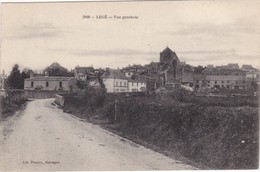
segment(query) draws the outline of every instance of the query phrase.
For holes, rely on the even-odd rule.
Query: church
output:
[[[161,87],[167,87],[165,88],[174,87],[180,84],[187,84],[192,85],[193,81],[193,71],[194,71],[192,66],[188,65],[184,62],[181,62],[178,57],[176,53],[172,51],[169,47],[167,47],[161,52],[160,53],[160,72],[159,70],[160,76],[160,82]]]

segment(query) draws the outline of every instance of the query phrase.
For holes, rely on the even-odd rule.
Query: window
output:
[[[46,82],[46,87],[49,87],[49,82]]]
[[[222,85],[224,82],[225,81],[222,81]]]
[[[229,81],[226,82],[229,83]]]
[[[132,83],[132,87],[134,85],[133,81]]]
[[[122,82],[120,82],[120,88],[122,86]]]
[[[34,82],[31,82],[31,87],[35,86],[34,85]]]
[[[118,86],[118,82],[116,80],[116,86]]]
[[[215,81],[215,84],[217,84],[217,81]]]
[[[124,82],[124,86],[126,87],[126,82]]]
[[[62,82],[59,82],[59,86],[61,89],[62,86]]]

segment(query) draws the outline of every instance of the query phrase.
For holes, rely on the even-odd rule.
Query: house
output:
[[[129,79],[128,82],[128,91],[131,92],[143,92],[147,90],[147,86],[145,81],[143,80],[137,80]]]
[[[259,70],[253,67],[251,66],[253,65],[242,65],[241,70],[248,72],[256,72]]]
[[[241,70],[245,71],[246,73],[246,77],[247,81],[249,81],[253,82],[258,81],[257,78],[258,73],[259,75],[259,70],[253,67],[251,66],[253,65],[242,65]]]
[[[215,68],[207,68],[203,70],[204,80],[210,88],[219,88],[238,89],[245,89],[249,87],[250,86],[249,82],[246,81],[246,72],[240,69],[225,69],[217,67]]]
[[[77,84],[77,80],[75,78],[71,77],[50,76],[49,76],[38,76],[36,77],[28,78],[24,80],[24,89],[27,90],[57,90],[70,91],[78,88],[76,84]]]
[[[126,77],[130,78],[134,75],[143,73],[145,70],[145,69],[142,65],[138,65],[134,64],[135,65],[130,65],[126,67],[123,68],[122,71],[125,75]]]
[[[90,78],[95,76],[95,69],[92,67],[84,67],[76,66],[74,70],[74,76],[75,78],[83,81],[87,81]]]
[[[101,75],[104,84],[106,88],[108,93],[123,92],[128,92],[128,78],[119,70],[112,69],[108,68],[106,68],[105,72]]]
[[[157,74],[159,72],[160,68],[160,62],[153,62],[153,61],[149,64],[144,66],[145,68],[146,73],[151,74]]]

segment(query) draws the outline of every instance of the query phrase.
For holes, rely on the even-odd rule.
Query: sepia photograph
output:
[[[254,0],[220,1],[202,0],[174,1],[122,1],[17,2],[1,2],[0,37],[0,171],[109,171],[194,170],[259,170],[259,95],[260,73],[260,1]]]

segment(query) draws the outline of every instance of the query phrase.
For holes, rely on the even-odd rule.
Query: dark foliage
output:
[[[70,77],[74,76],[73,72],[69,72],[68,69],[67,69],[63,67],[59,64],[56,62],[54,63],[53,63],[44,70],[44,73],[47,73],[49,77],[50,76],[63,76]]]
[[[210,168],[217,169],[253,169],[258,168],[258,147],[259,143],[258,138],[258,109],[250,103],[245,99],[230,99],[211,97],[213,98],[194,98],[194,96],[184,90],[179,90],[173,93],[155,94],[145,96],[141,95],[109,94],[92,90],[87,90],[83,96],[77,95],[68,95],[65,107],[78,116],[82,118],[86,118],[91,120],[92,117],[97,115],[101,118],[108,119],[112,128],[124,136],[132,139],[141,140],[167,151],[178,152],[184,156],[196,162],[204,164]]]
[[[194,74],[197,75],[201,75],[203,70],[207,67],[200,66],[200,65],[196,67],[194,67]]]
[[[11,74],[8,76],[7,81],[7,87],[11,89],[23,89],[24,87],[24,79],[29,78],[29,73],[26,73],[24,70],[21,74],[20,72],[18,64],[15,64],[12,69]]]

